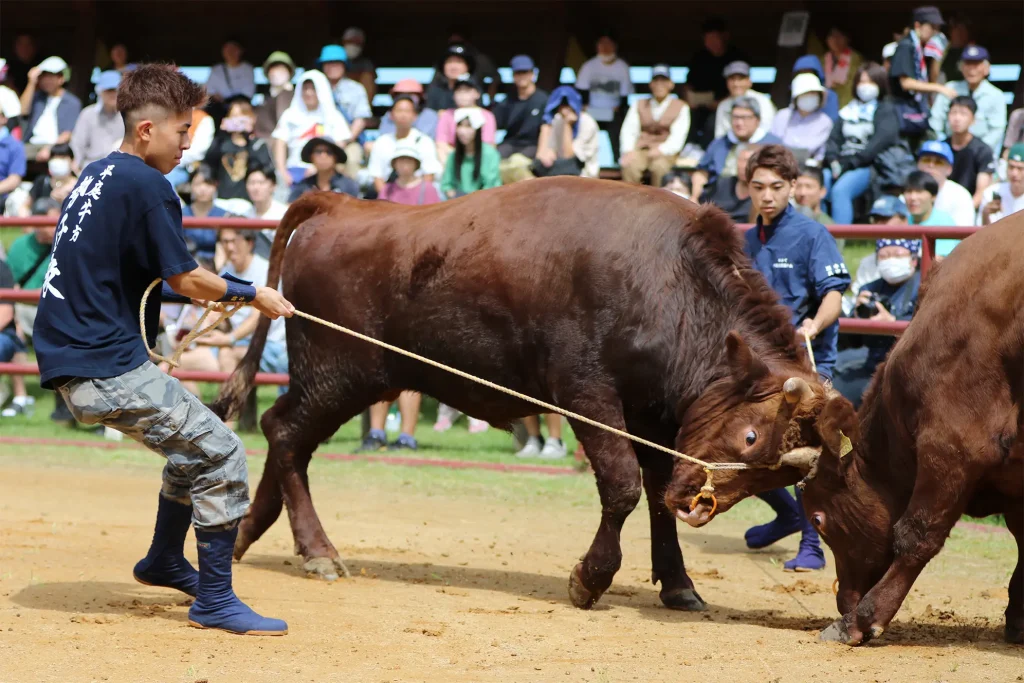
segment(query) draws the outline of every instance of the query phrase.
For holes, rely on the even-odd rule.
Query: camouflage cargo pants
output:
[[[166,458],[161,494],[169,500],[193,506],[193,523],[196,528],[213,531],[231,528],[241,519],[249,505],[248,480],[245,451],[241,440],[177,380],[162,372],[148,360],[138,368],[116,377],[99,379],[74,378],[58,388],[76,419],[87,425],[102,424],[122,432]]]

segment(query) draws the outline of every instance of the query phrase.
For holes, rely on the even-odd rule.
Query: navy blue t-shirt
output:
[[[825,295],[832,291],[844,292],[852,281],[834,239],[824,226],[801,214],[788,205],[775,223],[764,226],[759,215],[756,226],[745,232],[744,249],[786,306],[793,312],[793,324],[799,328],[803,320],[814,317]],[[838,320],[818,334],[811,342],[818,373],[831,379],[837,353]]]
[[[62,376],[100,378],[118,376],[139,366],[149,359],[138,326],[140,303],[145,290],[156,277],[164,279],[198,268],[183,239],[180,203],[165,177],[138,157],[117,151],[105,158],[89,164],[64,203],[54,239],[52,255],[44,281],[33,334],[43,386],[50,389],[50,380]],[[146,326],[151,347],[155,342],[159,319],[160,287],[156,287],[146,309]]]

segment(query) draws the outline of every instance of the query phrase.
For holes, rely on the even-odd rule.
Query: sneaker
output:
[[[433,431],[440,433],[446,432],[452,428],[452,423],[450,419],[445,416],[438,417],[438,418],[433,426]]]
[[[538,457],[542,451],[543,444],[539,436],[530,436],[522,449],[515,454],[516,457],[521,458],[529,458]]]
[[[565,457],[567,454],[566,446],[562,440],[548,437],[546,440],[542,449],[539,454],[539,457],[545,459],[557,459]]]
[[[469,418],[468,432],[472,434],[481,433],[487,431],[489,428],[489,423],[483,420],[473,418]]]
[[[377,452],[386,450],[387,448],[386,436],[382,436],[373,432],[371,432],[364,440],[356,452]]]
[[[31,417],[34,412],[35,399],[31,396],[17,396],[12,399],[11,404],[0,413],[0,417],[8,418],[23,415]]]
[[[415,438],[407,434],[401,433],[395,441],[388,446],[387,449],[392,451],[399,450],[409,450],[414,451],[418,450],[418,443]]]

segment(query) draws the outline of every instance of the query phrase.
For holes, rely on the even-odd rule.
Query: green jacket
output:
[[[481,154],[480,176],[478,181],[473,182],[474,156],[464,156],[459,182],[455,178],[455,151],[451,153],[446,164],[441,184],[442,193],[446,195],[451,189],[458,193],[467,194],[482,189],[496,187],[501,185],[499,166],[501,160],[500,154],[494,145],[484,143],[482,147]]]

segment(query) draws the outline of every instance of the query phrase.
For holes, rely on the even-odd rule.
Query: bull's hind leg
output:
[[[601,522],[591,546],[581,562],[571,572],[569,584],[569,596],[574,605],[583,609],[590,609],[608,588],[621,563],[620,533],[625,520],[639,502],[641,487],[640,467],[632,447],[626,439],[571,419],[574,432],[583,444],[594,471],[602,506]],[[618,398],[612,395],[596,400],[588,401],[583,405],[570,405],[571,409],[619,429],[624,429],[624,423]]]
[[[1015,538],[1018,549],[1018,562],[1009,582],[1009,602],[1005,614],[1006,621],[1004,635],[1006,642],[1017,644],[1024,644],[1024,507],[1020,500],[1014,500],[1005,512],[1006,525]]]
[[[676,519],[664,503],[664,495],[671,477],[673,462],[642,446],[633,446],[638,450],[648,450],[650,466],[643,468],[643,484],[647,499],[650,517],[652,554],[652,583],[661,582],[660,598],[665,606],[671,609],[699,611],[706,609],[706,605],[696,591],[693,583],[686,572],[676,528]]]

